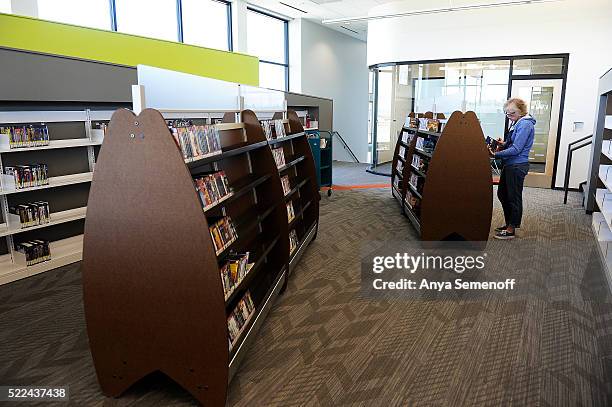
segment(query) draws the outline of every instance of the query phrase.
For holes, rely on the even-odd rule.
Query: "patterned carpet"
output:
[[[603,406],[612,404],[612,304],[601,301],[590,301],[572,291],[558,293],[559,301],[526,300],[486,302],[375,300],[359,297],[361,244],[369,240],[411,240],[417,236],[387,189],[363,189],[335,192],[321,201],[321,224],[317,239],[309,247],[290,281],[287,291],[276,301],[258,337],[230,386],[228,406],[337,406],[341,405],[394,406]],[[87,345],[78,265],[74,265],[0,287],[0,384],[23,385],[70,385],[71,405],[88,406],[162,405],[166,406],[195,405],[193,398],[163,377],[154,377],[136,386],[119,399],[106,399],[99,390]],[[562,192],[538,189],[526,189],[524,226],[520,231],[521,240],[548,243],[570,244],[574,241],[591,241],[590,219],[579,206],[579,194],[570,194],[570,205],[562,205]],[[567,283],[589,293],[584,286],[601,287],[606,283],[600,271],[588,281],[571,281]],[[501,224],[501,209],[496,201],[493,226]]]

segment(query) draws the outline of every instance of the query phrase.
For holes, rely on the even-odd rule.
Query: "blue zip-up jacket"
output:
[[[505,149],[495,153],[495,158],[501,158],[504,165],[528,163],[529,153],[534,141],[535,125],[536,121],[531,115],[527,115],[519,119],[507,135]]]

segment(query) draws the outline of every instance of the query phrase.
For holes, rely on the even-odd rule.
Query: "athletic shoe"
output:
[[[497,239],[504,240],[514,239],[515,237],[515,233],[513,232],[508,232],[507,230],[503,230],[498,232],[497,232],[494,237]]]
[[[503,225],[503,226],[498,227],[493,230],[496,232],[500,232],[507,229],[507,225]]]

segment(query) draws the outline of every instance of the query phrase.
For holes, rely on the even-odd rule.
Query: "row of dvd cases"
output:
[[[89,189],[93,174],[97,154],[104,138],[104,123],[109,121],[112,111],[97,111],[85,109],[69,111],[0,111],[0,237],[5,238],[0,241],[0,285],[82,260],[83,225],[86,212]],[[50,255],[45,256],[44,261],[35,262],[29,259],[33,255],[26,250],[30,242],[43,241],[49,243]],[[24,222],[23,213],[38,207],[44,202],[48,215],[44,222]]]

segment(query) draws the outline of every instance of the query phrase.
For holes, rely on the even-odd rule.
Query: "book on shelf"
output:
[[[264,120],[260,121],[261,125],[267,140],[272,140],[274,137],[272,128],[272,124],[270,120]]]
[[[217,220],[217,221],[209,227],[209,229],[214,245],[215,250],[218,255],[220,252],[237,238],[237,233],[229,215]]]
[[[286,207],[288,219],[289,224],[295,218],[295,214],[294,210],[293,203],[294,202],[290,201],[286,203]]]
[[[405,158],[405,155],[406,151],[405,147],[400,145],[398,152],[399,156],[402,156],[400,157]]]
[[[285,137],[286,135],[284,124],[282,119],[276,119],[272,120],[265,120],[259,121],[264,131],[265,136],[269,140],[279,139]]]
[[[194,180],[196,186],[196,190],[200,196],[204,209],[214,205],[225,198],[233,194],[224,171],[216,171],[218,172],[203,173],[197,174]]]
[[[6,166],[4,169],[5,174],[13,177],[17,189],[27,188],[31,187],[47,185],[49,184],[48,173],[48,168],[47,164],[31,164],[27,165]]]
[[[43,146],[50,144],[48,128],[44,123],[41,124],[31,124],[23,126],[10,126],[0,127],[0,134],[8,136],[9,144],[9,148],[21,148]]]
[[[406,127],[413,128],[417,128],[419,123],[417,118],[413,117],[407,116],[404,125]]]
[[[177,146],[182,153],[184,160],[188,161],[200,159],[212,155],[221,153],[221,145],[219,132],[215,125],[194,125],[187,121],[170,121],[168,125]]]
[[[428,131],[428,120],[430,119],[424,118],[418,118],[418,130]]]
[[[409,190],[408,189],[405,200],[406,204],[410,207],[415,214],[419,215],[420,213],[420,208],[421,200],[417,197]]]
[[[16,205],[9,208],[9,214],[17,216],[19,218],[19,222],[22,229],[30,227],[50,223],[50,218],[49,203],[44,201],[38,201],[32,203]]]
[[[399,160],[397,161],[396,170],[400,173],[398,174],[402,174],[403,172],[403,167],[404,169],[403,162]]]
[[[284,124],[282,119],[276,119],[278,120],[274,120],[274,124],[275,138],[282,138],[286,136],[286,134]]]
[[[21,253],[25,255],[26,265],[30,266],[46,261],[51,260],[51,257],[49,241],[45,240],[40,240],[36,239],[20,243],[16,245],[16,250]]]
[[[416,155],[414,155],[412,159],[412,167],[413,167],[418,170],[425,174],[427,172],[427,168],[428,162],[423,157]]]
[[[291,188],[289,177],[288,175],[283,175],[285,176],[281,177],[282,189],[283,187],[283,192],[285,196],[290,192]]]
[[[401,190],[400,189],[399,183],[400,181],[398,177],[394,177],[393,185],[397,190]]]
[[[423,137],[419,136],[417,139],[416,146],[417,149],[430,153],[432,153],[435,148],[437,142],[437,138],[435,136],[429,137]]]
[[[412,173],[410,176],[409,184],[419,193],[422,194],[422,190],[424,183],[424,178],[419,176],[419,175]]]
[[[427,119],[427,131],[434,132],[436,133],[440,131],[441,125],[440,121],[437,119]]]
[[[275,162],[277,166],[278,169],[286,164],[285,159],[284,151],[282,147],[276,147],[278,148],[273,148],[272,151]]]
[[[290,248],[290,253],[292,254],[298,246],[299,242],[295,229],[293,229],[289,232]]]
[[[402,141],[407,144],[411,144],[409,143],[411,142],[413,137],[413,133],[404,132],[403,134],[402,132]]]
[[[244,327],[249,319],[254,314],[255,307],[249,291],[247,291],[243,297],[238,303],[235,308],[227,318],[229,344],[230,350],[233,343],[235,343]]]
[[[244,253],[231,253],[228,258],[228,261],[221,267],[220,271],[224,294],[226,300],[229,296],[247,274],[253,264],[249,264],[249,252]]]

